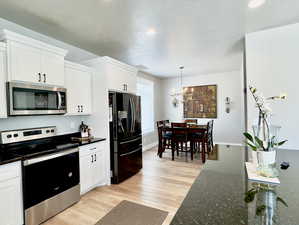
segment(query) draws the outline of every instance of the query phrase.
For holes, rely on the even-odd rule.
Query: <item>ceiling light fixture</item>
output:
[[[249,0],[248,7],[254,9],[252,8],[257,8],[263,5],[264,3],[265,5],[266,0]]]
[[[148,35],[155,35],[156,34],[156,30],[153,28],[149,28],[146,33]]]

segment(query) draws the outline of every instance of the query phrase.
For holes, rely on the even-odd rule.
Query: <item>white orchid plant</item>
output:
[[[277,141],[277,137],[274,136],[270,137],[270,130],[269,125],[267,120],[271,114],[272,112],[271,108],[270,107],[270,101],[277,100],[283,100],[287,98],[287,94],[281,94],[277,96],[274,96],[266,98],[260,93],[258,92],[256,88],[250,86],[249,89],[252,94],[259,112],[258,126],[263,128],[261,132],[264,138],[260,138],[259,135],[254,136],[247,132],[243,133],[247,140],[246,144],[251,147],[251,149],[255,151],[257,150],[268,151],[272,148],[280,146],[284,144],[287,140],[286,140],[279,142]]]

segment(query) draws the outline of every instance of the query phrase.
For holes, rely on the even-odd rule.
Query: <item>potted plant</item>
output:
[[[257,171],[260,175],[268,177],[275,177],[278,175],[275,169],[276,155],[276,148],[284,144],[288,140],[279,141],[278,134],[279,134],[280,126],[271,125],[269,122],[269,118],[272,110],[269,106],[269,102],[275,100],[282,99],[280,100],[286,99],[286,94],[282,94],[278,96],[273,96],[268,98],[264,98],[263,95],[258,92],[256,88],[252,87],[249,87],[251,93],[254,99],[259,112],[258,124],[253,126],[253,135],[247,132],[244,133],[245,138],[247,139],[246,143],[256,154],[257,160],[253,159],[254,162],[257,162]]]

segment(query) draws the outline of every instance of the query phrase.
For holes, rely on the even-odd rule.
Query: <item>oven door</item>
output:
[[[25,115],[31,115],[54,114],[62,114],[66,113],[66,89],[62,88],[42,86],[22,83],[12,82],[7,83],[8,96],[8,111],[10,116]]]
[[[79,185],[80,181],[79,172],[79,155],[78,148],[75,148],[61,152],[30,159],[23,161],[23,182],[24,202],[24,206],[25,210],[44,201],[69,189],[77,185]]]

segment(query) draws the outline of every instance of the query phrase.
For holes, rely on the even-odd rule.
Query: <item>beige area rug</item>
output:
[[[138,204],[128,201],[124,200],[115,207],[106,215],[100,220],[95,225],[161,225],[164,221],[168,214],[168,212]]]

